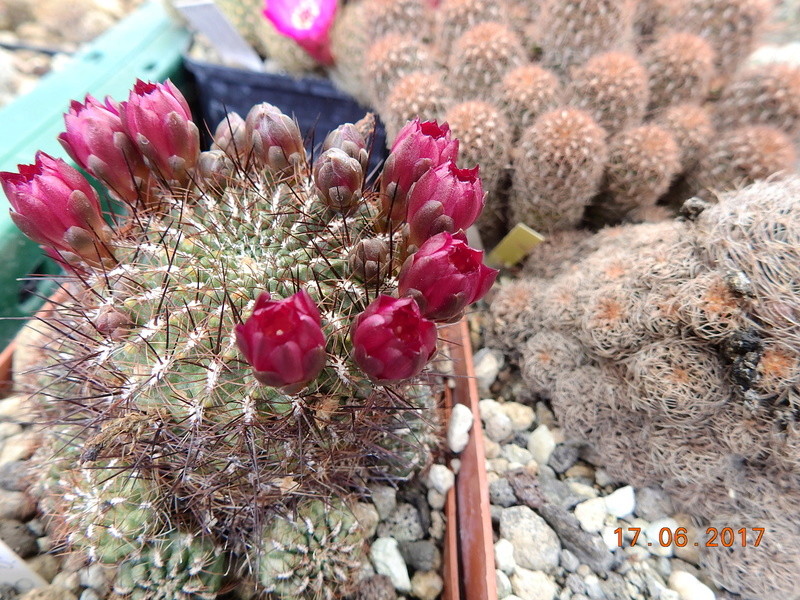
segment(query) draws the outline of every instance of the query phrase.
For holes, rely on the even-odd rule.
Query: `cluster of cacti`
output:
[[[656,220],[670,214],[656,204],[675,206],[692,195],[712,196],[714,192],[735,189],[760,178],[794,168],[794,141],[800,122],[798,107],[800,68],[774,64],[754,71],[743,67],[770,12],[765,0],[610,0],[577,2],[508,0],[443,0],[437,4],[419,0],[362,2],[345,5],[344,12],[353,24],[334,37],[335,54],[349,72],[358,73],[356,57],[368,56],[368,73],[379,73],[380,86],[353,78],[341,78],[342,86],[377,108],[391,139],[409,117],[441,118],[465,102],[482,102],[483,110],[471,111],[474,121],[460,120],[461,131],[472,130],[464,158],[480,154],[487,171],[488,208],[499,217],[478,224],[491,241],[497,240],[498,222],[522,222],[545,233],[590,224]],[[509,131],[501,136],[483,118],[504,113]],[[416,28],[408,28],[409,14],[426,15]],[[367,35],[352,36],[358,22]],[[395,20],[376,17],[391,12]]]
[[[212,598],[237,575],[280,597],[338,597],[363,559],[364,536],[346,506],[374,477],[407,478],[424,466],[438,432],[433,404],[437,324],[459,319],[466,307],[486,293],[496,277],[462,235],[482,211],[484,196],[476,170],[457,169],[458,144],[444,124],[413,121],[402,130],[375,185],[365,181],[374,117],[341,126],[327,136],[312,165],[296,123],[269,104],[255,105],[244,119],[232,112],[217,128],[212,151],[200,152],[198,132],[185,101],[174,85],[137,82],[126,103],[74,102],[60,140],[73,159],[107,189],[118,214],[103,214],[97,193],[76,169],[43,153],[16,173],[0,173],[14,222],[65,267],[61,297],[51,314],[36,398],[50,429],[41,485],[58,536],[94,561],[119,565],[116,593],[130,598]]]
[[[549,400],[567,437],[589,445],[588,455],[618,480],[640,486],[662,485],[680,509],[712,526],[740,528],[765,527],[767,531],[760,547],[702,548],[702,562],[719,585],[748,599],[794,598],[799,555],[791,549],[791,538],[800,528],[796,507],[800,494],[800,302],[796,291],[800,273],[800,178],[792,177],[780,181],[758,182],[738,192],[727,192],[713,205],[694,198],[684,206],[685,220],[618,226],[592,236],[576,233],[556,235],[535,250],[526,277],[502,286],[492,302],[488,344],[500,348],[519,361],[523,379],[534,393]]]

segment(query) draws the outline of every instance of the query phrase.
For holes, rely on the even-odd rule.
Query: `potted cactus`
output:
[[[100,563],[118,565],[114,590],[122,598],[213,598],[236,585],[282,597],[333,597],[353,591],[364,557],[366,536],[355,506],[373,480],[405,481],[430,464],[439,442],[435,400],[441,385],[437,327],[458,320],[466,308],[486,293],[497,275],[466,242],[462,231],[479,215],[484,197],[476,171],[454,168],[458,147],[445,124],[412,122],[402,131],[374,188],[365,181],[372,117],[331,131],[312,165],[296,123],[270,104],[257,105],[242,119],[230,114],[216,130],[213,149],[200,153],[198,130],[179,91],[172,84],[136,83],[126,102],[87,100],[73,105],[60,140],[74,160],[126,208],[121,214],[105,215],[89,182],[65,162],[39,152],[34,163],[0,175],[16,224],[64,266],[60,298],[46,315],[35,402],[47,427],[37,486],[61,543]]]

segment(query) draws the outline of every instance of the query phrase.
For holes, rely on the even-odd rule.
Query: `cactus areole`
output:
[[[389,159],[392,175],[363,180],[374,118],[344,125],[327,137],[316,166],[308,160],[297,125],[272,105],[255,106],[245,118],[231,113],[216,129],[214,149],[200,153],[198,133],[179,91],[172,84],[137,82],[127,102],[87,100],[73,105],[60,141],[122,208],[105,215],[90,183],[66,162],[41,154],[17,173],[0,173],[15,223],[67,268],[58,281],[68,297],[54,309],[44,345],[37,405],[49,426],[38,487],[63,542],[98,562],[119,565],[114,591],[123,598],[210,598],[240,580],[277,597],[339,598],[363,560],[365,534],[348,510],[373,478],[406,478],[425,465],[436,436],[434,397],[438,324],[452,320],[487,292],[497,273],[482,264],[482,254],[467,247],[461,231],[443,234],[466,258],[450,263],[447,252],[425,259],[448,276],[446,289],[428,285],[410,244],[404,202],[387,211],[386,188],[424,180],[426,170],[454,174],[457,145],[445,124],[410,122]],[[469,171],[468,184],[415,186],[412,204],[444,206],[458,228],[470,226],[483,199],[477,172]],[[419,227],[413,241],[427,250],[426,238],[439,232]],[[419,144],[431,150],[421,160]]]

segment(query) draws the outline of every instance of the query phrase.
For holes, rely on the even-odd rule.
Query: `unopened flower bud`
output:
[[[390,217],[395,224],[406,219],[407,197],[411,187],[425,172],[442,164],[457,159],[459,145],[458,140],[451,139],[449,126],[444,122],[441,126],[435,121],[421,122],[417,117],[401,129],[394,142],[381,174],[381,199],[384,214]]]
[[[233,162],[229,156],[221,150],[209,150],[201,153],[198,160],[196,170],[198,177],[209,187],[214,190],[219,191],[224,190],[227,186],[235,170]]]
[[[238,345],[248,363],[253,367],[254,375],[262,384],[279,388],[289,394],[297,393],[320,374],[326,361],[325,338],[321,328],[321,317],[318,309],[306,291],[301,291],[283,300],[271,300],[269,293],[262,293],[257,300],[254,311],[246,321],[236,326],[235,332]]]
[[[120,105],[108,97],[103,104],[91,96],[87,96],[83,104],[77,101],[72,102],[68,113],[64,115],[66,132],[60,134],[58,139],[71,158],[90,174],[104,183],[116,197],[132,204],[138,200],[142,191],[140,187],[142,182],[148,178],[149,173],[140,152],[124,128],[120,114]]]
[[[364,177],[362,168],[358,160],[352,158],[339,148],[332,148],[323,152],[314,165],[313,172],[314,181],[320,198],[333,210],[345,214],[349,213],[356,208],[362,197],[362,188]]]
[[[114,340],[119,340],[125,337],[133,324],[133,322],[128,315],[112,307],[104,307],[93,322],[96,330]]]
[[[389,260],[389,249],[386,242],[377,238],[369,238],[360,241],[351,249],[348,255],[348,263],[352,274],[365,284],[373,284],[383,279],[390,269]]]
[[[395,298],[385,295],[379,295],[353,322],[351,333],[353,348],[353,358],[365,374],[373,381],[380,383],[398,382],[419,374],[435,352],[437,341],[437,334],[435,325],[420,314],[420,310],[415,301],[410,298]]]
[[[484,194],[477,167],[470,169],[460,169],[452,162],[448,162],[426,172],[413,186],[408,196],[408,207],[407,218],[410,228],[410,242],[418,246],[432,236],[444,231],[454,233],[460,230],[465,230],[474,223],[484,206]]]
[[[113,258],[107,245],[112,237],[112,232],[103,219],[97,194],[86,179],[76,170],[64,161],[39,152],[34,165],[19,165],[19,173],[0,172],[0,181],[11,206],[11,218],[23,233],[34,241],[62,252],[76,255],[91,265],[100,265],[104,260]]]
[[[273,171],[278,172],[300,165],[305,161],[306,154],[302,136],[296,122],[282,112],[276,107],[267,103],[261,103],[251,108],[245,120],[246,128],[246,136],[253,149],[253,158],[261,165]]]
[[[333,148],[338,148],[342,150],[349,156],[357,160],[361,165],[363,172],[367,172],[369,156],[366,146],[366,141],[353,123],[346,123],[329,133],[324,142],[322,147],[323,151]]]
[[[407,259],[398,277],[398,294],[412,297],[416,300],[426,318],[436,321],[451,321],[459,318],[466,307],[483,297],[492,286],[499,271],[483,265],[483,252],[469,247],[465,241],[445,232],[432,237],[422,244],[418,251]]]
[[[244,164],[251,153],[252,145],[247,136],[245,120],[236,112],[229,112],[218,125],[215,131],[213,138],[212,150],[220,150],[226,153],[231,158],[237,157]]]
[[[191,113],[185,98],[169,79],[163,83],[154,83],[137,80],[127,102],[121,104],[121,117],[126,130],[152,169],[165,180],[185,180],[188,176],[188,170],[194,167],[199,154],[199,132],[197,126],[191,121]]]

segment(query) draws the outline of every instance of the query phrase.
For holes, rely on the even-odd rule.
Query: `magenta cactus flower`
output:
[[[186,180],[188,171],[195,165],[199,151],[199,132],[197,126],[191,121],[191,113],[185,98],[172,82],[154,83],[137,80],[127,102],[122,103],[120,113],[125,129],[151,167],[165,180]]]
[[[419,307],[412,298],[395,298],[385,295],[380,295],[360,314],[354,320],[351,332],[354,360],[362,370],[373,382],[385,384],[404,380],[414,376],[421,372],[436,350],[437,336],[436,325],[421,315]]]
[[[431,237],[442,232],[454,233],[467,228],[474,223],[484,206],[484,195],[478,167],[471,169],[460,169],[452,162],[448,162],[428,171],[413,185],[408,196],[408,206],[407,219],[410,229],[410,242],[418,246]]]
[[[404,126],[395,139],[381,175],[381,200],[385,214],[389,215],[393,222],[398,223],[406,219],[407,207],[407,195],[412,185],[429,170],[449,161],[455,162],[458,155],[459,141],[451,138],[449,126],[446,122],[440,125],[435,121],[421,122],[419,118],[415,118]]]
[[[238,345],[248,363],[253,367],[254,375],[262,384],[279,388],[289,394],[297,393],[320,374],[326,362],[325,337],[321,328],[321,318],[319,310],[305,290],[301,291],[283,300],[271,300],[269,293],[262,293],[257,299],[253,313],[245,322],[236,326],[235,333]]]
[[[282,34],[292,39],[320,64],[328,66],[334,63],[330,49],[329,33],[337,11],[337,0],[267,0],[263,14],[275,27]]]
[[[460,318],[465,308],[485,295],[494,283],[498,271],[483,264],[483,252],[469,247],[464,239],[446,232],[442,232],[432,237],[422,244],[418,251],[407,259],[399,275],[398,290],[399,295],[413,297],[421,308],[423,316],[435,321],[450,321]]]
[[[18,165],[19,173],[5,172],[0,173],[0,181],[11,206],[11,218],[24,234],[36,242],[68,255],[76,255],[93,264],[99,264],[103,258],[111,258],[111,253],[104,245],[112,235],[103,218],[97,193],[80,173],[63,160],[54,158],[42,152],[37,152],[34,165]]]
[[[147,169],[142,156],[124,128],[120,114],[120,105],[109,97],[102,103],[88,94],[83,104],[77,101],[72,102],[68,113],[64,115],[66,132],[60,134],[58,139],[71,158],[85,170],[105,184],[119,198],[129,203],[135,202],[139,197],[139,181],[147,177]]]

